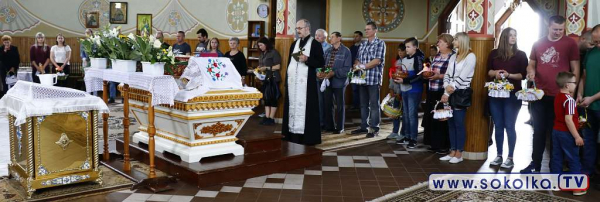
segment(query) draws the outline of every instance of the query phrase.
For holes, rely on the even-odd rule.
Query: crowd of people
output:
[[[344,93],[347,85],[351,85],[353,94],[352,109],[360,108],[361,124],[359,128],[349,132],[353,135],[364,135],[368,138],[378,136],[381,121],[380,98],[382,81],[389,78],[389,95],[396,98],[392,107],[402,107],[402,115],[394,119],[392,132],[387,137],[410,148],[416,148],[419,122],[418,111],[424,90],[426,95],[423,120],[424,131],[423,144],[428,145],[430,150],[443,155],[439,160],[454,163],[461,163],[467,135],[465,120],[469,105],[463,100],[478,99],[472,96],[471,83],[475,70],[477,58],[470,48],[470,39],[467,33],[461,32],[454,35],[444,34],[438,36],[436,45],[429,47],[431,56],[427,58],[419,48],[419,41],[414,38],[407,39],[399,45],[396,59],[392,62],[389,72],[384,72],[386,43],[377,37],[377,25],[369,22],[365,27],[365,41],[361,31],[354,32],[354,43],[349,49],[340,43],[341,32],[333,32],[327,44],[327,32],[319,28],[314,37],[310,36],[310,23],[305,19],[298,21],[296,29],[299,37],[290,48],[290,61],[287,72],[283,125],[283,132],[289,141],[310,145],[319,144],[322,130],[337,134],[344,133],[345,114]],[[523,102],[517,98],[517,92],[535,86],[545,93],[540,100],[529,102],[533,131],[532,161],[520,173],[540,173],[544,149],[549,149],[551,158],[549,166],[553,173],[563,173],[563,158],[569,163],[569,172],[586,174],[595,179],[596,159],[600,120],[600,81],[592,78],[600,75],[600,24],[583,34],[578,45],[574,39],[565,36],[565,17],[554,16],[548,19],[548,35],[540,39],[535,43],[529,56],[517,47],[517,30],[509,27],[502,31],[496,48],[490,52],[486,63],[488,80],[503,80],[515,85],[507,98],[489,97],[488,108],[493,121],[497,154],[489,165],[510,169],[515,166],[513,159],[517,138],[516,121]],[[365,71],[364,84],[349,84],[348,72]],[[450,107],[453,117],[446,119],[436,119],[431,112],[442,107]],[[503,151],[505,132],[508,144],[507,156]],[[323,72],[318,69],[331,67],[331,71]],[[427,66],[431,74],[421,74]],[[393,76],[399,72],[407,75],[401,77]],[[526,86],[521,86],[522,79],[528,81]],[[320,126],[321,131],[308,126]],[[552,146],[547,148],[548,136]],[[580,114],[588,120],[580,119]],[[573,192],[579,195],[585,192]]]
[[[303,19],[297,22],[296,27],[298,38],[290,47],[286,72],[280,72],[282,60],[279,52],[274,49],[274,42],[266,38],[259,39],[258,46],[260,51],[259,64],[256,69],[266,74],[262,89],[264,96],[265,115],[260,124],[273,126],[280,96],[284,98],[282,131],[286,140],[302,144],[313,145],[321,143],[321,131],[345,134],[345,92],[348,85],[352,88],[352,109],[360,110],[361,123],[359,128],[348,133],[355,135],[364,135],[368,138],[379,136],[381,117],[380,93],[384,79],[389,79],[389,95],[394,98],[393,107],[402,109],[402,115],[393,120],[393,131],[386,137],[413,149],[418,146],[419,108],[423,108],[423,144],[428,145],[430,150],[443,155],[440,160],[455,163],[461,163],[467,135],[465,120],[469,105],[460,100],[481,99],[471,97],[471,81],[474,75],[477,58],[470,48],[470,39],[467,33],[461,32],[454,35],[442,34],[437,37],[437,44],[429,47],[429,58],[419,48],[419,41],[415,38],[408,38],[398,46],[396,59],[391,62],[389,72],[384,72],[386,49],[386,43],[377,37],[377,25],[372,22],[366,23],[364,33],[360,31],[353,32],[353,46],[347,47],[342,44],[342,33],[317,29],[312,37],[310,21]],[[488,106],[493,122],[497,155],[489,165],[505,168],[515,167],[513,157],[518,135],[515,126],[523,102],[517,98],[516,92],[529,88],[533,84],[544,92],[543,98],[529,103],[533,131],[532,161],[521,173],[541,172],[543,154],[549,138],[551,143],[551,172],[562,172],[563,159],[568,160],[570,172],[579,172],[595,176],[597,145],[600,121],[600,80],[590,79],[600,75],[600,24],[583,34],[578,45],[574,39],[565,36],[565,17],[554,16],[548,19],[548,35],[538,40],[528,55],[517,47],[517,30],[509,27],[502,30],[496,49],[490,52],[486,63],[489,80],[505,79],[515,86],[507,98],[490,97]],[[50,47],[45,40],[44,33],[36,33],[34,44],[29,49],[33,81],[40,83],[36,73],[57,72],[70,73],[71,49],[61,34],[56,36],[56,44]],[[235,37],[228,39],[230,50],[223,54],[219,49],[219,40],[215,37],[209,39],[206,29],[200,29],[197,33],[199,42],[193,51],[230,58],[244,81],[248,69],[245,55],[239,50],[240,40]],[[17,47],[11,45],[12,38],[6,35],[2,37],[3,46],[0,56],[2,67],[0,78],[15,74],[20,62]],[[184,40],[186,34],[180,30],[172,47],[177,54],[192,55],[192,49]],[[446,119],[437,119],[431,112],[441,107],[450,107],[453,117]],[[363,83],[350,82],[355,72],[363,72]],[[507,137],[508,151],[505,160],[503,151],[505,132]],[[162,31],[158,31],[155,36],[167,47]],[[112,84],[110,99],[114,102],[117,84]],[[4,80],[0,86],[3,95],[8,89]],[[285,92],[282,96],[279,87],[282,81],[285,85]],[[81,50],[80,57],[87,63],[87,55]],[[426,95],[425,104],[421,106],[423,91]],[[587,120],[584,124],[578,118],[582,114]],[[422,74],[426,66],[432,74]],[[86,35],[91,36],[93,31],[87,28]],[[528,81],[526,86],[520,86],[523,79]],[[395,76],[400,72],[406,75],[400,77]]]

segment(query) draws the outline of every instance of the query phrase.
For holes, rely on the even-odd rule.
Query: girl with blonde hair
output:
[[[476,55],[470,51],[470,39],[466,32],[460,32],[455,35],[453,45],[456,51],[456,54],[451,56],[448,68],[444,76],[444,84],[443,84],[445,91],[441,99],[441,102],[445,103],[449,101],[450,96],[457,91],[461,89],[461,92],[470,90],[471,81],[474,73],[476,62]],[[451,163],[459,163],[463,161],[462,154],[466,139],[466,131],[465,120],[467,107],[463,108],[450,103],[453,109],[453,117],[448,120],[450,143],[450,154],[440,158],[440,160],[445,160]]]

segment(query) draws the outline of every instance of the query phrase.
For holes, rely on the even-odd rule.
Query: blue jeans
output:
[[[497,153],[497,156],[503,156],[503,148],[504,132],[506,129],[506,135],[507,133],[509,151],[508,156],[512,158],[516,142],[516,133],[515,126],[517,117],[522,104],[520,100],[517,99],[514,93],[511,93],[510,98],[490,98],[490,111],[492,118],[494,122],[495,130],[495,137]]]
[[[325,94],[324,92],[321,92],[320,88],[323,81],[324,80],[317,79],[318,98],[319,106],[319,110],[320,124],[321,128],[322,128],[326,125],[325,122],[324,110],[325,106],[324,100]]]
[[[351,84],[352,92],[352,102],[354,107],[358,109],[359,107],[360,109],[360,100],[359,85],[355,84]]]
[[[563,159],[566,158],[569,166],[570,173],[581,173],[581,164],[579,158],[579,148],[580,147],[576,146],[574,137],[569,132],[554,130],[552,132],[552,161],[550,162],[551,166],[550,168],[552,173],[562,173],[563,163]]]
[[[116,98],[117,88],[118,83],[114,82],[109,82],[109,98],[114,99]]]
[[[403,135],[408,138],[415,141],[417,140],[418,128],[418,111],[419,103],[421,99],[421,93],[417,92],[416,93],[408,92],[402,92],[403,102],[403,115],[402,119],[403,123],[402,125],[403,129]],[[405,129],[403,128],[408,127]]]
[[[599,133],[600,125],[600,110],[595,110],[587,109],[587,122],[590,126],[584,127],[582,133],[584,142],[582,160],[582,173],[589,175],[593,174],[595,168],[596,162],[596,158],[597,154],[596,152],[597,142],[597,138]]]
[[[325,128],[329,130],[344,130],[345,117],[344,94],[346,87],[338,88],[327,87],[324,93],[324,103],[325,101],[324,110],[324,116]],[[334,111],[334,100],[336,107]]]
[[[379,125],[381,120],[380,111],[380,87],[379,83],[374,85],[360,85],[359,88],[360,95],[361,113],[361,129],[367,129],[368,126],[374,132],[379,132]]]
[[[464,147],[466,139],[466,130],[465,123],[466,113],[466,109],[461,109],[463,110],[453,110],[453,117],[448,120],[449,133],[450,137],[450,151],[464,151]]]

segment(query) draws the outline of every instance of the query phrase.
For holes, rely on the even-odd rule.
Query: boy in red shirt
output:
[[[552,151],[551,172],[556,173],[562,173],[562,164],[564,157],[568,162],[570,173],[581,173],[581,163],[579,159],[579,147],[583,146],[584,142],[578,131],[578,117],[578,113],[576,107],[576,101],[571,96],[574,92],[577,84],[575,74],[568,72],[559,72],[556,78],[556,84],[560,87],[560,91],[556,96],[554,102],[554,108],[555,116],[552,137],[553,150]],[[585,194],[585,191],[574,191],[573,195],[581,195]]]

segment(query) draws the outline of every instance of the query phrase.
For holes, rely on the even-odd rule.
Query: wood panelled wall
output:
[[[472,102],[472,106],[468,108],[466,118],[467,132],[465,147],[465,151],[470,152],[486,152],[488,147],[489,124],[489,118],[484,114],[486,107],[486,100],[488,99],[487,90],[483,87],[488,80],[487,72],[487,60],[490,52],[494,47],[494,38],[471,38],[471,48],[477,59],[474,75],[471,84],[471,88],[473,89]]]
[[[31,46],[35,44],[35,37],[12,37],[12,41],[11,44],[19,49],[20,60],[21,62],[21,66],[29,66],[30,58],[29,51]],[[72,49],[72,53],[70,63],[81,63],[81,59],[79,55],[80,46],[79,45],[79,38],[65,38],[65,43]],[[46,37],[45,42],[50,47],[57,44],[55,37]]]
[[[381,93],[381,100],[387,95],[388,91],[389,80],[387,73],[397,55],[397,47],[402,42],[386,42],[386,50],[384,76]],[[12,37],[12,45],[17,46],[19,49],[21,64],[29,66],[29,49],[35,42],[35,37]],[[277,38],[274,48],[279,52],[282,57],[282,61],[281,70],[283,78],[285,78],[285,73],[287,70],[288,59],[289,55],[288,51],[290,46],[294,40],[293,38]],[[71,63],[81,63],[81,59],[79,55],[80,49],[79,40],[82,38],[69,37],[71,38],[65,38],[66,44],[70,46],[72,50]],[[219,49],[224,53],[229,51],[228,39],[219,39],[220,44]],[[346,96],[346,103],[351,105],[352,99],[352,90],[348,86]],[[422,43],[419,46],[422,51],[429,57],[428,48],[430,44]],[[184,41],[190,45],[194,49],[199,40],[195,39],[185,39]],[[248,40],[244,39],[240,39],[240,44],[238,49],[241,51],[248,45]],[[56,44],[55,37],[46,37],[46,42],[50,47]],[[177,40],[173,38],[165,39],[168,44],[174,44]],[[342,41],[345,46],[349,47],[353,44],[352,41]],[[280,118],[284,115],[281,108],[277,113],[276,117]],[[283,94],[285,90],[284,82],[279,85]],[[283,106],[283,98],[279,100],[280,106]]]
[[[393,60],[395,60],[397,53],[398,45],[402,42],[386,42],[386,49],[384,73],[384,77],[382,86],[381,91],[381,100],[388,94],[389,77],[387,76]],[[293,38],[276,38],[275,49],[279,52],[282,57],[282,63],[281,67],[282,81],[285,81],[286,74],[288,62],[289,53],[289,49],[294,40]],[[352,91],[351,87],[347,87],[346,94],[346,104],[349,105],[352,103]],[[280,107],[277,112],[276,118],[283,118],[283,109],[281,108],[283,105],[283,96],[279,101],[279,105]],[[419,46],[421,50],[429,57],[428,48],[430,44],[422,43]],[[344,45],[349,48],[353,43],[352,41],[343,41]],[[282,96],[285,92],[284,82],[280,83],[280,88],[282,92]]]
[[[291,45],[294,41],[294,38],[285,38],[281,37],[283,38],[276,38],[275,43],[275,50],[276,50],[280,53],[282,61],[280,72],[282,77],[282,81],[279,86],[280,86],[280,90],[282,94],[281,99],[280,97],[278,107],[275,118],[282,118],[283,116],[284,96],[286,91],[285,84],[287,68],[287,66],[289,62],[289,50]]]
[[[31,46],[35,44],[35,37],[12,37],[12,45],[18,47],[20,56],[21,64],[24,65],[30,63],[29,54],[29,50]],[[70,63],[81,63],[80,52],[80,45],[79,41],[81,38],[70,37],[72,38],[65,38],[65,43],[71,47],[72,51]],[[219,49],[224,53],[229,51],[228,39],[219,39],[220,44]],[[46,44],[50,47],[56,45],[56,41],[55,37],[46,37]],[[185,41],[194,49],[199,40],[195,39],[187,39],[183,41]],[[245,46],[247,47],[247,39],[241,39],[238,48],[241,52]],[[172,45],[176,42],[176,39],[165,39],[165,43],[166,42]]]
[[[382,100],[389,92],[389,78],[388,74],[389,70],[397,56],[397,52],[399,44],[404,42],[396,41],[385,41],[386,47],[385,62],[383,76],[383,82],[381,88],[380,99]],[[432,44],[424,43],[419,43],[419,49],[429,58],[429,45]],[[345,100],[347,105],[352,105],[352,91],[351,87],[347,87],[346,92],[346,96]],[[353,45],[353,41],[343,41],[344,45],[349,48]]]

